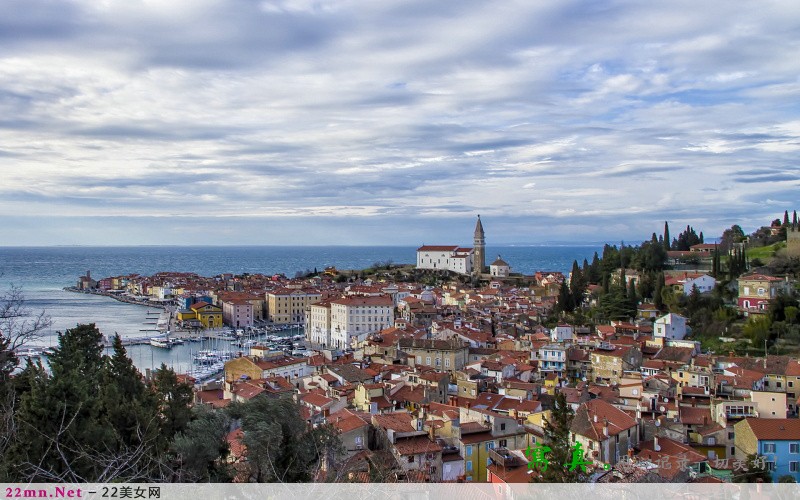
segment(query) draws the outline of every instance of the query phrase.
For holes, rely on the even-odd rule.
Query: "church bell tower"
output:
[[[477,221],[474,233],[473,252],[473,273],[478,274],[484,273],[485,265],[485,236],[482,224],[479,215],[477,217]]]

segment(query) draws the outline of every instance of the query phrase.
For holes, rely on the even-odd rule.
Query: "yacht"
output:
[[[158,338],[154,337],[149,340],[150,345],[154,347],[165,348],[170,349],[173,345],[169,338]]]

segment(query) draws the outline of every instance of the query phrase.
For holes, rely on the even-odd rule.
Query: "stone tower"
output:
[[[474,233],[473,252],[473,273],[478,274],[484,273],[485,265],[485,236],[479,214],[477,217],[477,221]]]
[[[800,255],[800,226],[791,225],[787,228],[786,253],[793,256],[797,256]]]

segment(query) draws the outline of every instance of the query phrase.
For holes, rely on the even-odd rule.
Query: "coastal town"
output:
[[[187,339],[211,331],[227,331],[230,338],[251,338],[246,350],[217,364],[220,377],[200,381],[185,374],[184,380],[193,384],[195,404],[217,409],[259,398],[288,398],[298,403],[307,426],[332,425],[345,448],[324,466],[314,480],[374,481],[379,468],[384,481],[513,483],[537,480],[547,447],[546,430],[561,397],[571,415],[569,442],[580,451],[580,468],[595,482],[725,482],[767,472],[772,482],[800,480],[800,424],[797,401],[800,390],[800,362],[788,343],[768,337],[761,343],[727,334],[713,339],[716,349],[708,349],[690,305],[718,293],[722,282],[727,290],[723,306],[748,332],[768,318],[797,329],[796,276],[751,269],[760,260],[751,258],[734,270],[744,253],[745,242],[694,243],[681,250],[670,250],[668,231],[650,241],[662,257],[660,290],[636,297],[636,285],[647,277],[633,265],[615,268],[599,283],[589,279],[594,263],[574,266],[572,274],[543,270],[526,277],[512,272],[514,268],[500,257],[486,258],[484,226],[478,216],[471,247],[441,245],[418,247],[415,266],[377,264],[368,272],[345,272],[330,268],[299,277],[253,275],[204,277],[188,273],[161,273],[151,276],[80,277],[77,288],[158,304],[170,310],[172,336]],[[782,254],[800,256],[800,234],[795,214],[791,222],[787,219],[763,228]],[[612,314],[589,316],[585,312],[599,309],[615,289],[634,292],[630,318]],[[241,428],[228,433],[229,463],[244,470],[249,456]],[[306,335],[292,338],[273,334],[302,324]],[[565,307],[576,282],[582,283],[570,308]],[[722,244],[727,244],[726,274],[719,257]],[[676,240],[692,242],[692,227]]]

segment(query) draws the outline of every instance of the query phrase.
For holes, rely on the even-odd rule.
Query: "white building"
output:
[[[691,294],[693,288],[695,285],[700,293],[708,293],[712,292],[716,284],[716,280],[708,275],[704,274],[696,277],[687,279],[683,284],[683,292],[685,296]]]
[[[497,258],[490,266],[490,273],[492,277],[508,277],[510,274],[510,265],[500,258],[499,254]]]
[[[440,270],[445,270],[455,272],[461,274],[469,274],[472,272],[473,252],[473,248],[463,248],[456,246],[423,246],[417,249],[417,269]]]
[[[539,360],[539,372],[542,374],[553,372],[559,377],[563,377],[567,370],[567,346],[560,344],[548,344],[539,348],[537,352],[537,357]]]
[[[305,319],[305,333],[307,341],[327,347],[331,346],[331,304],[328,302],[322,302],[310,305],[306,308]]]
[[[659,338],[682,340],[686,335],[686,318],[680,315],[672,313],[670,313],[657,319],[654,323],[654,337]]]
[[[566,324],[558,324],[555,328],[551,330],[551,340],[555,342],[571,341],[573,338],[573,326]]]
[[[331,301],[330,338],[330,347],[343,348],[354,347],[365,340],[368,335],[382,330],[386,328],[394,326],[394,304],[391,296],[351,296]]]

